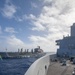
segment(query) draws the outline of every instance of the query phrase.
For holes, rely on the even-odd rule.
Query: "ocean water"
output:
[[[27,70],[30,66],[36,59],[37,58],[24,58],[22,59],[8,59],[0,60],[0,75],[24,75]]]

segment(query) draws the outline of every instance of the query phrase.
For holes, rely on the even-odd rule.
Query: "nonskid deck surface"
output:
[[[47,75],[72,75],[72,73],[75,67],[75,65],[74,65],[68,61],[67,60],[67,65],[66,66],[62,66],[62,63],[58,62],[53,62],[53,65],[51,62],[52,66],[51,64],[48,69]]]

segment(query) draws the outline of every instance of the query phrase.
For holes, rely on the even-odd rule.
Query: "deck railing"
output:
[[[51,54],[46,54],[46,55],[40,58],[33,63],[30,67],[25,74],[26,75],[46,75],[47,73],[48,68],[50,64],[50,58]]]

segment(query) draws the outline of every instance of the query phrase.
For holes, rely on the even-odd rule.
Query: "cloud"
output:
[[[24,15],[16,17],[15,16],[15,20],[21,22],[27,20],[36,20],[36,18],[33,14],[29,14],[29,15],[24,14]]]
[[[31,6],[34,8],[37,8],[38,7],[36,3],[31,2]]]
[[[36,45],[31,43],[30,44],[26,44],[26,42],[25,42],[19,38],[14,35],[11,35],[7,36],[0,36],[0,51],[5,52],[7,48],[8,53],[9,52],[14,52],[19,51],[17,50],[23,48],[23,52],[25,49],[29,49],[30,52],[31,50],[31,49],[36,47]]]
[[[34,22],[34,26],[35,25],[32,29],[33,30],[41,31],[39,30],[44,31],[45,29],[45,27],[38,22]]]
[[[52,2],[56,0],[44,0],[43,3],[51,3]],[[41,0],[41,1],[42,1],[43,0]]]
[[[66,0],[65,2],[62,0],[59,1],[58,0],[55,0],[55,3],[51,6],[48,5],[48,6],[46,6],[45,5],[43,6],[42,10],[38,17],[36,17],[36,20],[33,21],[33,23],[36,27],[37,28],[36,24],[35,23],[39,23],[40,25],[45,26],[45,27],[50,29],[52,27],[52,28],[55,27],[56,28],[60,27],[61,26],[64,27],[64,26],[70,26],[74,22],[74,19],[75,17],[74,17],[75,15],[74,16],[75,8],[74,8],[74,5],[73,5],[75,2],[74,0],[72,0],[72,2],[68,0]],[[66,19],[69,19],[66,21]],[[70,20],[70,18],[72,19]],[[65,25],[63,26],[63,25]],[[52,0],[51,0],[52,1]],[[39,26],[39,25],[38,25]]]
[[[44,26],[39,23],[41,22],[35,22],[38,20],[37,17],[32,14],[28,15],[23,15],[22,18],[18,18],[17,20],[19,21],[30,20],[32,25],[33,26],[35,26],[31,29],[34,30],[36,30],[41,31],[39,30],[44,31],[45,29],[45,27]]]
[[[5,32],[13,33],[17,33],[14,29],[13,27],[6,27],[5,30]]]
[[[8,36],[6,39],[7,46],[6,46],[8,49],[8,51],[18,51],[18,47],[19,49],[23,48],[23,52],[25,49],[30,49],[35,48],[35,45],[33,44],[27,44],[23,41],[15,36],[16,35],[10,35],[12,36]]]
[[[12,1],[6,0],[6,2],[2,10],[2,15],[5,17],[10,19],[14,17],[14,15],[17,11],[16,12],[17,8],[17,7],[10,2]]]
[[[28,15],[30,16],[24,15],[23,14],[23,19],[25,19],[32,20],[30,19],[34,20],[37,18],[32,14]]]
[[[19,49],[24,48],[26,47],[25,43],[14,35],[10,35],[12,36],[5,36],[0,39],[0,51],[4,52],[6,48],[7,50],[8,51],[14,52],[18,51],[18,47]]]
[[[21,40],[17,38],[13,35],[11,36],[8,38],[7,37],[7,41],[9,45],[17,47],[17,48],[23,46],[21,47],[25,46],[25,45]]]
[[[64,0],[66,1],[60,0],[61,1],[57,0],[41,0],[41,2],[45,5],[43,6],[42,7],[41,13],[37,16],[33,15],[35,16],[35,20],[33,19],[31,19],[31,21],[33,25],[32,30],[39,31],[39,32],[44,31],[44,32],[47,31],[47,35],[46,33],[45,36],[42,36],[43,34],[41,36],[37,35],[39,36],[33,35],[35,36],[30,36],[30,40],[32,40],[32,41],[37,43],[41,45],[41,46],[45,46],[47,45],[48,47],[48,48],[46,47],[45,49],[47,48],[48,51],[52,49],[54,51],[56,51],[57,47],[56,46],[55,40],[60,39],[62,39],[64,34],[64,36],[67,36],[69,34],[70,36],[70,26],[72,26],[72,25],[75,21],[75,0]]]
[[[18,51],[18,47],[19,49],[23,48],[23,49],[27,48],[27,46],[22,40],[18,38],[14,35],[10,35],[12,36],[4,36],[4,39],[3,36],[0,40],[0,51],[5,51],[6,47],[7,49],[7,50],[12,52],[15,51],[15,52]]]
[[[46,52],[50,52],[48,51],[53,52],[54,52],[54,51],[56,48],[54,43],[56,42],[51,38],[48,37],[50,36],[45,37],[47,36],[41,37],[43,36],[37,36],[33,35],[29,37],[32,42],[37,46],[39,46]]]

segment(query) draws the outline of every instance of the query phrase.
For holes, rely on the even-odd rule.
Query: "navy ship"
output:
[[[51,54],[47,54],[44,56],[35,61],[30,67],[25,74],[26,75],[75,75],[75,22],[71,27],[71,36],[63,37],[63,39],[57,40],[56,41],[56,42],[59,47],[59,49],[57,49],[57,52],[53,54],[49,53]]]
[[[27,51],[26,48],[24,52],[22,47],[21,51],[19,48],[18,51],[19,52],[7,52],[7,50],[6,48],[6,52],[0,52],[0,58],[5,59],[15,59],[28,57],[34,57],[38,58],[44,55],[45,55],[45,54],[41,48],[40,47],[39,45],[38,47],[33,50],[32,48],[30,53],[27,48]]]

